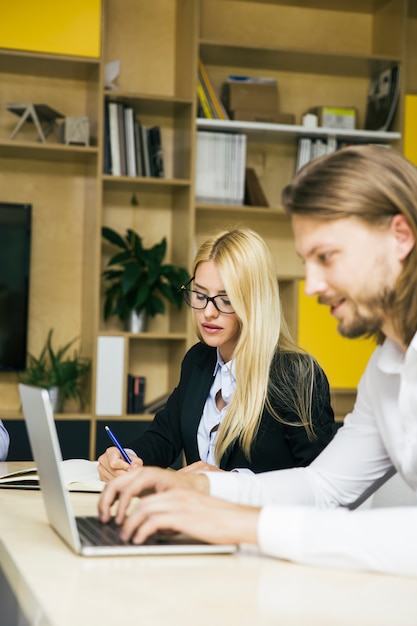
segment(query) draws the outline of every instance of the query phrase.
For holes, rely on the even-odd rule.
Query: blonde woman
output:
[[[148,431],[127,446],[132,462],[130,466],[122,458],[117,448],[111,447],[98,459],[101,479],[108,480],[126,470],[142,464],[169,467],[183,450],[187,464],[183,471],[201,469],[259,472],[308,465],[333,438],[335,427],[327,378],[317,362],[292,341],[282,314],[277,279],[270,252],[264,240],[251,229],[235,229],[214,234],[202,244],[194,260],[192,280],[181,287],[185,302],[191,307],[196,332],[200,341],[190,349],[183,360],[179,383],[169,398],[166,407],[156,415]]]

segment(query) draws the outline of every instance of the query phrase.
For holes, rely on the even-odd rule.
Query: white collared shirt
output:
[[[217,360],[213,374],[213,382],[204,407],[197,433],[197,439],[199,454],[202,461],[212,465],[219,466],[215,460],[214,453],[218,432],[217,428],[221,423],[236,387],[235,366],[234,360],[224,363],[217,348]],[[219,411],[216,404],[216,395],[220,389],[226,407]]]
[[[0,421],[0,461],[2,461],[6,460],[8,452],[9,446],[9,442],[10,440],[9,435],[1,420]]]
[[[333,440],[308,468],[298,468],[253,475],[207,473],[212,495],[244,504],[263,506],[258,523],[258,538],[261,551],[272,556],[317,565],[370,570],[417,576],[417,333],[404,354],[393,341],[387,340],[375,350],[360,381],[355,407]],[[416,506],[350,511],[343,507],[353,502],[393,466],[416,493]]]

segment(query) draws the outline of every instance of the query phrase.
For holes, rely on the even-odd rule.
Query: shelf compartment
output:
[[[85,57],[23,52],[12,50],[0,49],[0,72],[5,73],[54,78],[69,80],[78,80],[85,81],[98,80],[100,65],[100,60]]]

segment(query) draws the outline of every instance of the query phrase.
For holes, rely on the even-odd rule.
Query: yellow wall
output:
[[[404,135],[404,155],[416,165],[417,165],[417,95],[414,94],[405,96],[405,112]]]
[[[353,340],[342,337],[337,330],[337,321],[330,315],[328,307],[318,304],[316,298],[304,295],[304,281],[300,281],[299,291],[298,330],[298,341],[301,346],[315,356],[327,375],[331,387],[345,389],[355,389],[363,372],[371,354],[376,346],[372,340],[359,339]]]
[[[0,47],[21,50],[99,58],[100,52],[101,0],[75,0],[58,2],[54,0],[0,0]]]

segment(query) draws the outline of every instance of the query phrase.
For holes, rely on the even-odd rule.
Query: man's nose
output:
[[[324,293],[327,288],[327,284],[323,275],[323,273],[318,267],[314,266],[306,266],[305,280],[304,291],[307,296],[312,296]]]

